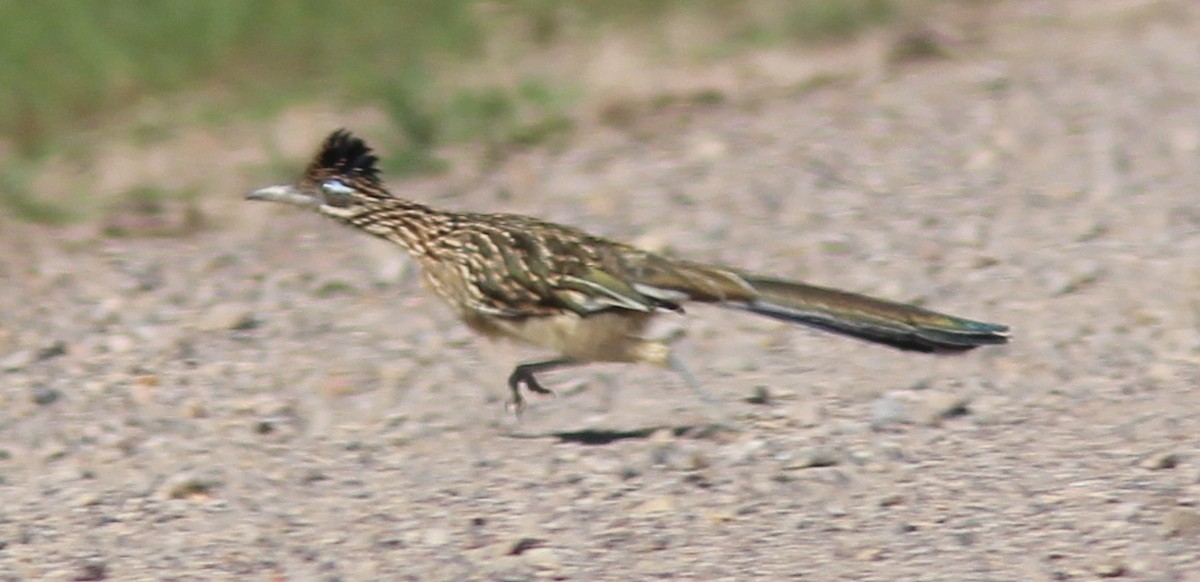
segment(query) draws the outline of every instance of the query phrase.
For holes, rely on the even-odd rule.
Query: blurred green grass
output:
[[[376,105],[390,116],[403,140],[392,170],[416,172],[441,168],[432,150],[447,143],[479,139],[495,150],[539,144],[572,128],[568,110],[580,91],[571,79],[525,76],[484,87],[446,79],[446,71],[471,62],[499,46],[513,60],[542,51],[558,50],[577,39],[640,29],[650,39],[671,18],[687,17],[719,30],[718,38],[698,52],[695,58],[715,58],[765,45],[841,38],[892,19],[901,0],[446,0],[367,0],[343,4],[324,0],[159,0],[42,1],[0,0],[0,135],[13,156],[0,166],[0,201],[31,219],[61,221],[61,214],[39,203],[26,189],[29,170],[12,171],[13,163],[28,164],[51,152],[66,137],[87,129],[106,127],[107,120],[148,97],[214,90],[228,98],[220,106],[260,117],[297,102],[325,99]],[[202,112],[183,119],[184,123],[221,117]]]

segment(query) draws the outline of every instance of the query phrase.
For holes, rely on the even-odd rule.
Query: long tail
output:
[[[904,350],[927,352],[951,352],[964,351],[983,345],[1007,343],[1009,337],[1007,326],[970,320],[928,310],[918,307],[822,287],[749,275],[741,276],[758,293],[758,297],[746,303],[727,303],[723,305],[782,320],[806,325]]]
[[[927,352],[962,352],[982,345],[1005,344],[1009,338],[1007,326],[970,320],[928,310],[918,307],[828,288],[759,276],[717,266],[670,260],[642,255],[636,269],[637,290],[647,295],[666,300],[687,300],[712,303],[816,328],[904,350]]]

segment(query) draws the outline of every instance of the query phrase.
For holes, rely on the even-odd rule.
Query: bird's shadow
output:
[[[657,426],[629,429],[590,429],[536,432],[508,432],[506,437],[522,439],[538,439],[553,438],[565,443],[571,443],[591,446],[606,445],[625,440],[646,439],[657,432],[666,430],[676,437],[710,438],[722,430],[720,425],[699,425]]]

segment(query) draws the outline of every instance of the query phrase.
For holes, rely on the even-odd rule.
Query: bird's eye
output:
[[[325,203],[332,206],[347,206],[350,202],[350,196],[354,190],[341,181],[334,179],[321,182],[321,190],[325,196]]]

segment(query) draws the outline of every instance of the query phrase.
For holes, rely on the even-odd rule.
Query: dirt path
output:
[[[392,184],[407,194],[453,207],[530,212],[681,254],[902,299],[920,299],[943,310],[1013,325],[1016,342],[953,359],[902,354],[731,313],[700,311],[683,350],[700,377],[751,428],[742,434],[693,437],[672,431],[706,420],[705,408],[672,375],[648,368],[603,367],[547,377],[561,396],[536,402],[519,426],[503,410],[505,367],[530,353],[482,347],[417,285],[393,252],[309,215],[251,204],[236,225],[189,239],[43,244],[32,229],[7,229],[0,279],[0,578],[16,580],[356,580],[567,579],[1037,580],[1092,579],[1200,580],[1200,29],[1200,5],[1182,2],[1010,2],[992,37],[951,60],[924,62],[755,104],[666,114],[646,133],[595,132],[567,151],[514,157],[483,187],[454,196],[449,183]]]

